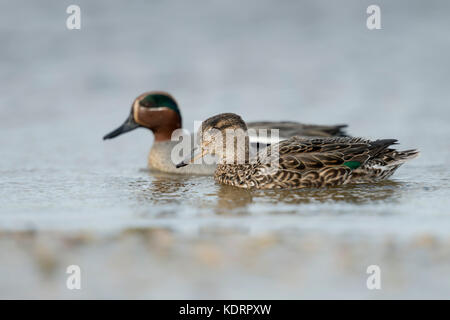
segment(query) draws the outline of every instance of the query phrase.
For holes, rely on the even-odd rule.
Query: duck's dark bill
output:
[[[117,137],[117,136],[122,134],[133,130],[141,126],[135,122],[133,118],[133,117],[132,113],[127,120],[118,128],[104,136],[102,140],[111,139]]]
[[[176,168],[180,168],[189,165],[183,161],[183,162],[178,163],[176,166]]]

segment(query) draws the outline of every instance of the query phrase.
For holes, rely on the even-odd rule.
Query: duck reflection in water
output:
[[[400,198],[402,194],[402,189],[403,183],[390,180],[374,184],[363,184],[339,186],[326,188],[308,188],[296,190],[244,190],[229,186],[223,185],[218,185],[217,196],[217,204],[216,208],[221,214],[227,210],[241,209],[253,204],[280,204],[295,205],[315,203],[326,203],[339,202],[355,204],[364,204],[379,201],[385,201],[390,202]],[[244,213],[244,210],[238,210],[239,213]]]
[[[362,184],[348,185],[325,188],[309,188],[293,190],[247,190],[219,184],[211,184],[209,178],[200,176],[193,177],[178,175],[180,176],[146,170],[151,179],[143,179],[130,182],[130,186],[136,199],[140,204],[161,205],[191,206],[200,209],[213,209],[216,214],[251,214],[250,205],[263,205],[267,204],[276,205],[296,205],[316,203],[331,203],[335,202],[357,204],[363,204],[380,201],[391,202],[401,197],[404,183],[390,180],[380,182],[376,184]]]

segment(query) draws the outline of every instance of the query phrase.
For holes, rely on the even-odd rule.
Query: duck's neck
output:
[[[156,127],[151,128],[152,131],[154,135],[155,141],[155,142],[159,142],[170,141],[172,136],[173,132],[178,129],[181,129],[181,118],[180,120],[175,122],[165,123],[164,125],[160,125]]]
[[[140,125],[149,129],[154,133],[155,141],[156,142],[170,141],[173,133],[176,129],[180,129],[182,126],[182,122],[181,115],[173,110],[165,107],[163,107],[156,109],[140,107],[133,107],[135,121]]]

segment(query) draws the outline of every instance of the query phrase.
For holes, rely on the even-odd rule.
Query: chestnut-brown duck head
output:
[[[126,121],[118,128],[103,137],[104,140],[114,138],[122,134],[133,130],[140,127],[148,128],[155,134],[155,141],[166,141],[171,139],[171,136],[174,130],[181,128],[182,124],[181,115],[176,101],[169,93],[160,91],[153,91],[144,93],[137,97],[133,103],[130,114]]]

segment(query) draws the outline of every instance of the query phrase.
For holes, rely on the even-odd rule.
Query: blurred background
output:
[[[47,1],[0,1],[0,146],[0,298],[444,298],[450,295],[450,281],[446,273],[450,265],[450,173],[450,125],[450,64],[449,1],[301,1],[250,0],[240,1]],[[248,192],[216,185],[210,177],[178,177],[146,172],[146,158],[154,137],[144,128],[104,143],[101,137],[124,121],[135,97],[147,90],[165,90],[173,94],[180,105],[184,127],[192,131],[194,122],[221,112],[238,112],[246,121],[267,120],[291,120],[320,124],[349,124],[348,134],[373,138],[398,138],[401,149],[420,148],[421,156],[402,167],[390,182],[376,185],[282,192]],[[67,265],[78,264],[82,270],[82,291],[69,291],[65,285]],[[381,266],[383,290],[366,289],[366,267],[372,264]],[[81,7],[81,30],[66,29],[67,7],[73,3]],[[368,30],[366,8],[373,3],[381,6],[381,30]]]

